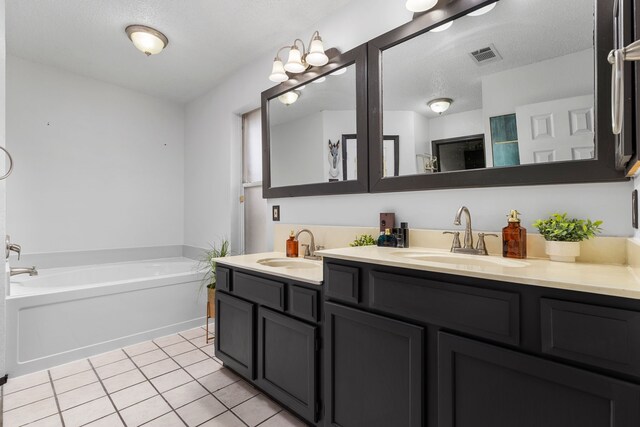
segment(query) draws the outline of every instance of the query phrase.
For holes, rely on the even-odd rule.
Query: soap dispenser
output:
[[[295,239],[294,231],[292,230],[291,229],[290,235],[287,241],[286,242],[286,256],[289,257],[298,257],[298,243]]]
[[[503,251],[503,257],[523,259],[527,257],[526,250],[527,245],[526,240],[526,229],[521,226],[519,217],[518,216],[520,213],[516,210],[511,210],[508,216],[508,225],[502,229]]]

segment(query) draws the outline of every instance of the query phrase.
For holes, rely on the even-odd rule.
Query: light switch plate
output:
[[[273,206],[272,207],[272,220],[275,221],[280,221],[280,207],[279,205],[275,205]]]

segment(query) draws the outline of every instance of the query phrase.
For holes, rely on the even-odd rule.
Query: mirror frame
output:
[[[368,42],[370,116],[369,120],[370,154],[369,172],[370,180],[369,188],[371,193],[417,190],[555,184],[620,181],[625,180],[624,171],[617,170],[615,164],[615,138],[611,131],[611,108],[610,101],[611,67],[607,60],[607,55],[613,46],[613,0],[595,0],[595,74],[594,127],[595,159],[467,170],[442,173],[409,175],[382,179],[383,103],[382,55],[383,51],[422,34],[439,25],[461,17],[475,10],[494,2],[494,0],[440,0],[438,6],[425,13],[415,15],[413,20]],[[628,99],[624,108],[628,111],[632,108]]]
[[[364,193],[368,192],[369,177],[368,172],[368,121],[367,52],[366,43],[347,52],[333,56],[327,51],[330,57],[329,63],[321,67],[313,67],[304,73],[295,75],[296,83],[284,82],[261,93],[263,177],[263,198],[272,198],[340,194]],[[356,124],[357,146],[357,163],[364,166],[359,168],[357,180],[314,183],[276,187],[271,187],[270,145],[271,147],[269,121],[269,101],[288,91],[309,83],[316,79],[329,74],[339,68],[355,64],[356,92]]]

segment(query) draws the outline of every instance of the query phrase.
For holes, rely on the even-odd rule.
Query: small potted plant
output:
[[[575,258],[580,255],[580,242],[591,238],[601,232],[600,226],[602,221],[595,221],[571,218],[567,218],[567,213],[560,214],[556,213],[547,218],[538,220],[533,224],[545,239],[545,251],[552,261],[569,262],[575,262]]]
[[[210,249],[205,252],[200,262],[201,266],[205,273],[202,282],[201,290],[206,286],[208,293],[208,308],[207,312],[209,317],[215,317],[215,300],[216,278],[216,258],[225,257],[231,255],[229,250],[230,244],[227,239],[223,239],[220,243],[220,245],[213,244]]]
[[[349,246],[354,247],[365,246],[369,246],[376,245],[376,240],[369,234],[363,234],[359,236],[356,236],[356,238],[353,242],[349,243]]]

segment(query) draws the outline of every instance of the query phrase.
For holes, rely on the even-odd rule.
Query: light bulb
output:
[[[131,25],[126,28],[125,31],[136,48],[144,53],[148,56],[161,52],[168,44],[168,40],[166,36],[160,32],[152,28],[140,25]]]
[[[283,64],[280,58],[276,57],[274,60],[272,70],[269,79],[274,82],[278,83],[283,82],[288,80],[289,78],[285,71]]]
[[[450,106],[453,101],[449,98],[438,98],[428,102],[428,106],[432,111],[436,113],[441,114],[449,109]]]
[[[448,29],[452,26],[453,22],[454,21],[451,21],[446,23],[432,29],[428,32],[433,32],[435,33],[444,31]]]
[[[493,3],[488,5],[474,11],[468,14],[470,16],[479,16],[487,13],[494,9],[497,3]]]
[[[288,60],[284,67],[285,70],[292,73],[300,73],[306,70],[306,66],[302,62],[302,58],[300,50],[296,46],[292,46],[289,52]]]
[[[278,100],[287,106],[292,104],[296,102],[300,96],[300,92],[296,90],[292,90],[292,91],[287,92],[279,96],[278,95]]]
[[[312,66],[322,66],[328,63],[329,60],[327,56],[324,51],[322,40],[318,34],[313,39],[310,46],[309,51],[305,58],[307,63]]]
[[[437,4],[438,0],[407,0],[405,5],[408,10],[412,12],[423,12],[428,10],[432,8]]]

